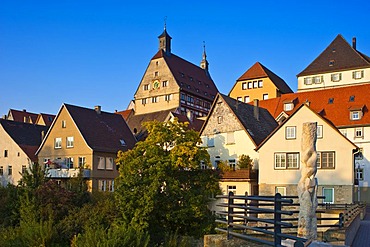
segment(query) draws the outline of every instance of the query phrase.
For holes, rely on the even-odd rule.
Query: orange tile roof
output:
[[[270,70],[260,63],[256,62],[253,66],[248,69],[237,81],[241,81],[260,78],[269,77],[271,80],[279,90],[283,93],[291,93],[293,92],[289,86],[288,86],[284,80]]]
[[[266,109],[276,118],[283,111],[290,116],[298,107],[307,101],[309,102],[309,107],[331,122],[337,127],[356,126],[366,125],[370,124],[370,114],[367,112],[370,105],[370,99],[369,95],[370,89],[370,84],[364,84],[362,85],[356,85],[352,86],[308,91],[281,95],[281,97],[260,101],[260,106]],[[363,107],[364,114],[360,120],[350,120],[350,110],[353,109]],[[294,108],[290,111],[284,111],[284,103],[296,97]],[[350,101],[350,96],[354,96],[354,100]],[[328,99],[333,99],[331,104]]]
[[[134,110],[133,112],[133,109],[127,109],[129,110],[118,111],[120,112],[115,112],[115,113],[120,115],[127,121],[130,115],[133,114]]]

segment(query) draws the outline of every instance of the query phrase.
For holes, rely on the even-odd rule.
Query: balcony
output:
[[[47,176],[51,178],[70,178],[77,177],[80,171],[78,168],[64,169],[66,168],[59,168],[55,169],[49,168],[47,171]],[[91,169],[82,169],[84,179],[85,178],[90,178]]]

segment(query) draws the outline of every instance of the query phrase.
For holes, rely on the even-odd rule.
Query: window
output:
[[[236,160],[234,159],[229,159],[228,162],[229,167],[233,170],[235,170],[236,166]]]
[[[363,181],[364,179],[364,169],[362,168],[357,168],[356,171],[356,179],[360,181]]]
[[[324,80],[323,81],[323,76],[314,76],[313,79],[313,83],[318,84],[322,83]]]
[[[172,94],[168,94],[164,96],[165,100],[166,101],[170,101],[172,98]]]
[[[223,117],[222,116],[218,116],[217,119],[218,124],[221,124],[223,121]]]
[[[305,78],[304,79],[304,84],[307,85],[311,85],[312,83],[312,77],[307,77]]]
[[[168,87],[168,81],[163,81],[162,83],[162,87]]]
[[[296,139],[296,127],[294,126],[290,126],[286,127],[286,134],[285,132],[286,139]]]
[[[8,150],[4,150],[4,157],[8,157]]]
[[[143,87],[144,91],[146,91],[150,89],[150,84],[144,84]]]
[[[126,143],[124,139],[120,139],[120,145],[122,146],[126,146]]]
[[[286,154],[287,160],[286,158],[287,162],[287,169],[295,169],[299,168],[299,153],[288,153]]]
[[[335,60],[330,60],[329,62],[329,66],[333,66],[335,64]]]
[[[323,188],[323,196],[325,196],[325,199],[323,199],[323,203],[327,203],[331,204],[334,203],[334,188]]]
[[[185,101],[186,97],[185,98],[185,94],[181,93],[181,100]]]
[[[55,138],[55,149],[60,149],[62,146],[62,138]]]
[[[107,157],[106,160],[106,169],[109,170],[113,170],[114,159],[111,157]]]
[[[154,96],[156,97],[152,97],[152,103],[157,103],[158,101],[158,96]]]
[[[0,166],[0,176],[3,176],[4,172],[3,170],[3,166]]]
[[[345,129],[341,129],[339,130],[343,136],[347,137],[347,130]]]
[[[106,183],[106,187],[107,191],[112,192],[114,191],[114,180],[107,180]]]
[[[148,103],[148,99],[147,98],[143,98],[142,101],[143,106],[144,105]]]
[[[105,169],[105,158],[103,157],[98,157],[98,167],[96,168],[101,169]]]
[[[263,94],[263,100],[267,100],[268,98],[268,94]]]
[[[12,166],[9,165],[8,168],[8,175],[11,176],[12,174]]]
[[[258,87],[261,88],[263,87],[263,82],[264,81],[260,80],[258,82]]]
[[[355,155],[355,160],[363,160],[363,150],[364,152],[363,148],[359,148],[359,150]]]
[[[355,128],[355,138],[363,138],[364,137],[363,134],[363,128],[362,127],[359,127]]]
[[[247,88],[247,83],[245,82],[243,83],[242,84],[242,90],[246,90]]]
[[[257,88],[258,86],[258,82],[257,81],[253,81],[253,88]]]
[[[317,152],[317,167],[323,169],[334,169],[335,167],[335,153],[334,151],[331,151],[327,152]]]
[[[352,78],[355,79],[360,79],[364,77],[364,71],[362,70],[358,70],[360,71],[354,71],[352,74]]]
[[[284,109],[285,111],[289,111],[293,110],[294,106],[295,105],[291,102],[287,103],[284,104]]]
[[[227,193],[230,194],[228,193],[233,192],[235,196],[236,192],[236,186],[234,185],[228,185],[227,188]]]
[[[62,120],[61,124],[62,122],[62,128],[66,128],[66,120]]]
[[[350,115],[351,120],[360,120],[362,116],[362,112],[360,111],[352,111],[351,110]]]
[[[242,98],[243,97],[237,97],[237,100],[241,102],[243,101]]]
[[[25,174],[26,170],[27,170],[26,165],[22,165],[22,169],[21,173],[24,174]]]
[[[250,101],[250,97],[249,96],[245,96],[244,99],[244,103],[249,103]]]
[[[210,135],[208,138],[208,147],[214,147],[214,135]]]
[[[323,138],[323,125],[317,125],[317,138],[319,139]]]
[[[69,157],[66,159],[67,167],[67,168],[72,169],[73,167],[73,157]]]
[[[86,157],[79,157],[78,160],[78,167],[80,168],[84,168],[84,167],[86,163]]]
[[[253,83],[252,82],[248,82],[248,89],[254,88],[253,87]]]
[[[329,104],[333,104],[334,102],[334,98],[329,98],[328,103]]]
[[[200,164],[200,168],[203,170],[207,169],[207,166],[206,166],[204,161],[201,161]]]
[[[70,148],[74,146],[74,137],[73,136],[71,137],[67,137],[67,148]]]
[[[285,153],[275,153],[275,169],[285,169],[286,167],[286,157]]]
[[[286,196],[286,187],[281,187],[277,186],[276,188],[275,186],[275,194],[278,193],[280,193],[281,196]]]
[[[106,180],[100,180],[98,181],[99,191],[106,191]]]
[[[235,144],[234,132],[228,132],[227,135],[227,144]]]
[[[155,70],[154,75],[156,78],[159,74],[159,72],[157,71],[156,72]]]
[[[342,78],[342,74],[340,73],[334,73],[336,74],[331,74],[331,81],[333,82],[337,82],[341,80]]]
[[[355,96],[353,94],[351,97],[350,95],[349,102],[354,102],[355,100]]]

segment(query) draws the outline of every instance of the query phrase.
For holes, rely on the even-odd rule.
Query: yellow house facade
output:
[[[103,112],[98,105],[95,109],[91,109],[65,104],[61,108],[45,138],[37,152],[40,164],[45,164],[49,176],[61,183],[66,182],[69,178],[78,176],[79,172],[82,171],[90,190],[114,191],[114,180],[118,175],[118,169],[115,163],[119,149],[123,151],[131,148],[135,145],[136,141],[121,115],[111,113]]]

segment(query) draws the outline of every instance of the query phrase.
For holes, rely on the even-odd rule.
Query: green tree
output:
[[[19,182],[19,186],[33,191],[37,189],[40,186],[48,181],[49,179],[47,176],[47,170],[43,169],[41,165],[37,163],[34,163],[30,165],[30,169],[28,170],[26,169],[24,173],[23,172],[22,177]]]
[[[251,156],[243,154],[239,156],[239,159],[237,164],[239,168],[244,169],[251,169],[253,165],[253,160],[249,157]]]
[[[219,176],[218,172],[210,169],[202,171],[200,167],[201,162],[210,167],[209,155],[206,150],[198,145],[201,141],[198,133],[187,128],[187,124],[176,121],[164,123],[153,121],[144,124],[148,131],[148,136],[145,141],[137,143],[134,149],[118,154],[117,162],[120,166],[120,174],[116,181],[116,189],[115,193],[118,206],[122,216],[122,224],[131,227],[139,231],[148,231],[152,242],[158,243],[164,239],[165,233],[176,232],[181,235],[187,235],[199,237],[213,229],[214,218],[208,208],[209,195],[219,192]]]

